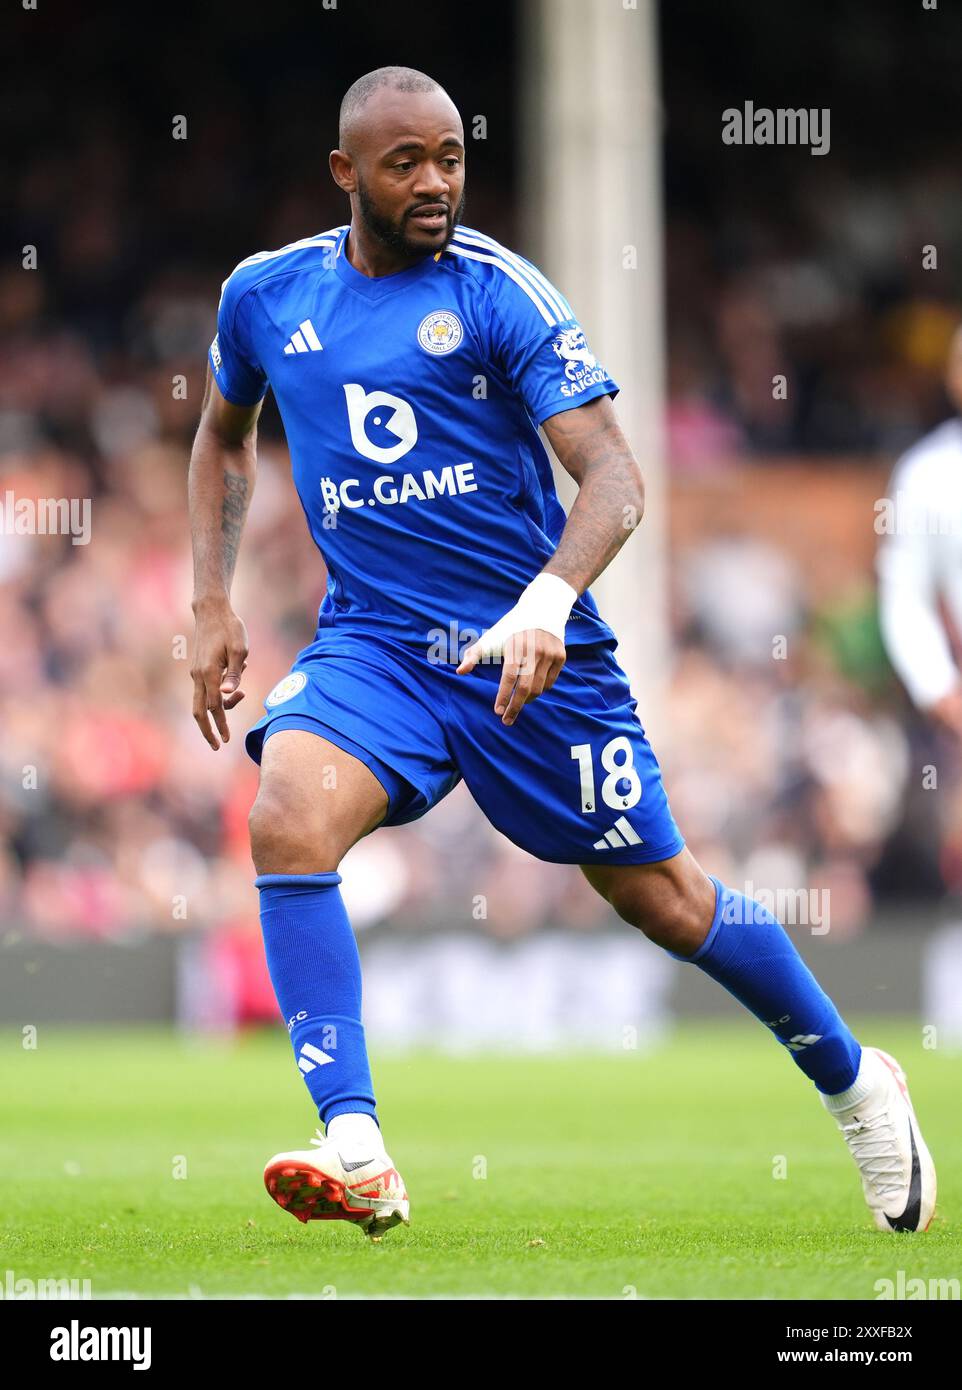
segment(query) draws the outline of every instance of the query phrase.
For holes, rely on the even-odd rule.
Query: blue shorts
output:
[[[392,639],[325,628],[299,653],[291,671],[265,698],[265,716],[246,734],[246,751],[259,764],[265,738],[282,729],[308,729],[357,757],[369,767],[389,795],[388,812],[381,825],[397,825],[419,819],[463,779],[486,818],[517,845],[544,861],[579,864],[626,864],[661,861],[678,853],[685,844],[668,806],[658,763],[635,713],[636,702],[609,645],[569,646],[565,665],[552,689],[523,707],[514,725],[505,727],[493,708],[501,673],[500,664],[479,664],[470,675],[457,676],[454,664],[432,664],[425,653]]]

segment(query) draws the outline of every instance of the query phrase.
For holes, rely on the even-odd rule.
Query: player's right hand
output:
[[[221,747],[216,734],[226,743],[230,737],[226,712],[233,709],[245,696],[239,685],[249,650],[246,627],[226,601],[218,601],[210,604],[200,603],[195,607],[195,625],[194,648],[190,674],[194,684],[193,714],[203,737],[214,751]]]

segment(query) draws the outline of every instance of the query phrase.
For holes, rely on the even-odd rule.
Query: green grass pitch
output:
[[[388,1148],[405,1177],[412,1203],[412,1226],[393,1230],[376,1246],[345,1222],[298,1224],[271,1201],[261,1185],[263,1164],[275,1150],[306,1146],[314,1127],[310,1103],[281,1031],[262,1031],[229,1043],[196,1042],[158,1031],[91,1032],[40,1028],[36,1050],[23,1050],[19,1029],[0,1030],[0,1276],[90,1279],[93,1295],[319,1297],[428,1296],[778,1299],[875,1299],[877,1279],[962,1278],[962,1136],[959,1123],[962,1057],[923,1049],[920,1027],[861,1020],[858,1035],[895,1053],[905,1068],[940,1178],[939,1211],[927,1236],[876,1233],[862,1200],[857,1174],[840,1136],[807,1082],[777,1045],[749,1023],[684,1025],[654,1051],[602,1056],[374,1056],[373,1065]]]

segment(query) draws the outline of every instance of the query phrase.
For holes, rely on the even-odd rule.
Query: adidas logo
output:
[[[593,848],[597,850],[606,850],[610,848],[620,848],[629,845],[644,843],[642,838],[638,836],[626,817],[621,816],[615,822],[613,827],[605,832],[604,837],[594,843]]]
[[[284,355],[293,355],[297,353],[305,353],[311,351],[322,351],[323,348],[310,319],[305,319],[299,326],[284,349]]]
[[[793,1052],[799,1052],[821,1040],[821,1035],[803,1035],[799,1034],[794,1036],[786,1043],[786,1047]]]
[[[297,1065],[303,1074],[307,1075],[319,1066],[331,1063],[335,1060],[333,1056],[310,1043],[305,1043],[301,1047]]]

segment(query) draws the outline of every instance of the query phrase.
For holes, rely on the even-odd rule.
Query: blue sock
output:
[[[361,1018],[361,970],[356,942],[338,887],[342,878],[335,872],[311,874],[267,874],[256,877],[255,885],[260,891],[260,914],[268,967],[277,1000],[289,1032],[299,1068],[324,1125],[341,1113],[362,1112],[377,1116]]]
[[[711,876],[716,888],[716,909],[707,938],[693,956],[674,958],[690,961],[723,986],[770,1029],[788,1049],[799,1067],[823,1093],[835,1094],[852,1086],[858,1070],[862,1049],[794,947],[783,926],[764,907]]]

